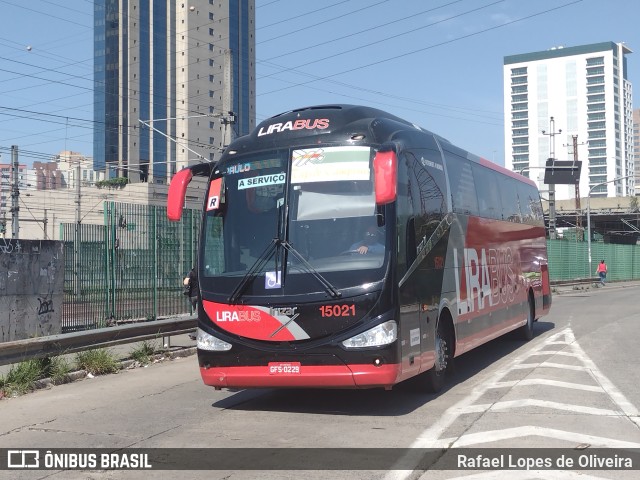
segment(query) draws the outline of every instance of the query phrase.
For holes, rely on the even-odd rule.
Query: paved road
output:
[[[72,384],[0,402],[0,448],[64,448],[102,447],[106,448],[187,447],[285,448],[302,447],[475,447],[597,447],[640,448],[640,384],[638,342],[640,335],[640,313],[635,303],[640,294],[640,285],[610,285],[605,288],[587,291],[566,290],[555,297],[551,315],[536,324],[536,338],[527,344],[509,338],[499,339],[459,358],[451,386],[437,396],[420,394],[401,387],[391,392],[377,391],[272,390],[216,391],[202,384],[194,356]],[[433,470],[426,473],[405,468],[401,471],[296,471],[125,472],[119,471],[65,472],[37,471],[8,476],[0,478],[58,478],[62,479],[173,478],[241,479],[250,478],[380,478],[389,479],[443,478],[601,478],[630,479],[639,477],[640,471],[453,471]]]

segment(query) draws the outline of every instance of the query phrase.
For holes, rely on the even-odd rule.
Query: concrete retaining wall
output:
[[[63,243],[58,241],[38,240],[10,240],[0,238],[0,342],[10,341],[56,334],[61,333],[61,326],[64,278],[64,256]]]

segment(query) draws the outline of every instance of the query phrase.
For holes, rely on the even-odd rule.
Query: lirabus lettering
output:
[[[329,119],[299,119],[294,121],[289,121],[285,123],[276,123],[260,128],[257,135],[260,136],[269,135],[275,133],[280,133],[288,131],[307,130],[312,130],[317,129],[322,130],[329,127]]]
[[[454,274],[456,285],[456,296],[459,312],[463,314],[479,311],[487,308],[514,301],[517,278],[514,272],[517,270],[512,253],[511,247],[501,249],[485,249],[463,248],[461,256],[457,249],[453,250]]]

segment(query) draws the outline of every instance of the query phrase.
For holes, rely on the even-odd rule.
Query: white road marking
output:
[[[518,400],[502,401],[490,404],[478,405],[472,407],[481,407],[481,411],[505,410],[514,408],[533,407],[539,407],[565,411],[569,411],[584,414],[602,416],[622,416],[622,411],[611,410],[557,402],[534,399],[522,399]]]
[[[569,370],[580,371],[589,371],[589,368],[585,366],[581,366],[562,364],[551,362],[541,362],[539,363],[534,363],[524,364],[518,365],[513,367],[513,370],[517,370],[535,368],[543,367],[548,368],[556,368]]]
[[[531,356],[542,355],[564,356],[571,357],[578,357],[578,354],[572,352],[556,351],[546,351],[545,350],[531,354]],[[563,345],[568,345],[565,343],[563,343]]]
[[[496,388],[505,388],[512,387],[516,385],[521,386],[549,386],[579,390],[605,393],[603,388],[600,386],[592,386],[568,382],[545,379],[525,379],[521,380],[502,382],[498,382],[488,386],[489,389]]]
[[[443,433],[464,413],[482,413],[494,409],[514,408],[524,406],[536,406],[595,415],[607,415],[628,418],[640,427],[640,420],[638,411],[601,371],[579,346],[571,329],[567,328],[549,337],[531,350],[520,355],[503,367],[498,369],[492,378],[498,379],[493,382],[485,382],[473,389],[469,395],[448,409],[444,413],[436,422],[419,434],[410,447],[419,449],[459,447],[528,436],[542,436],[571,442],[605,446],[612,448],[640,448],[640,443],[626,441],[531,425],[462,435],[454,438],[441,438]],[[513,401],[498,402],[491,404],[474,404],[488,390],[505,386],[514,387],[523,385],[544,385],[605,393],[613,404],[619,407],[620,411],[529,399]],[[519,381],[499,381],[513,370],[543,368],[547,367],[567,370],[588,372],[598,385],[586,385],[542,379],[527,379]],[[522,363],[535,355],[569,356],[579,359],[583,365],[579,366],[543,361],[536,363]],[[554,471],[552,477],[560,479],[600,479],[601,477],[587,475],[577,471]],[[505,471],[491,471],[474,475],[458,477],[466,479],[489,479],[505,477]],[[385,476],[385,480],[405,480],[414,472],[408,470],[392,470]],[[533,471],[509,471],[508,478],[521,479],[530,479]],[[551,345],[559,345],[572,348],[570,352],[562,351],[558,352],[543,350]],[[542,478],[546,477],[550,471],[541,471]]]

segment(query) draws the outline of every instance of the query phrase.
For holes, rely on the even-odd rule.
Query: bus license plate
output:
[[[268,365],[270,375],[276,375],[299,374],[300,372],[301,366],[300,362],[270,362]]]

